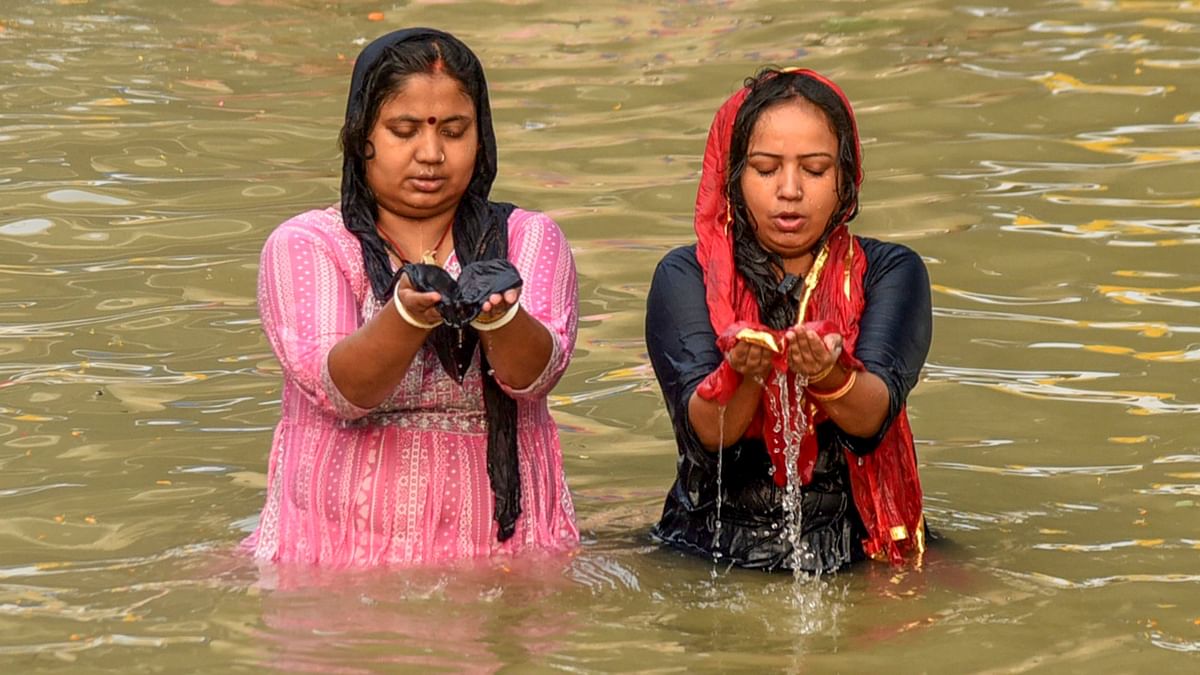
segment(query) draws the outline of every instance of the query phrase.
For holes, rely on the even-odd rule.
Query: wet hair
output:
[[[442,40],[434,36],[423,36],[387,45],[369,67],[362,85],[362,105],[348,109],[339,139],[345,166],[353,170],[344,171],[343,193],[362,197],[348,199],[343,207],[343,220],[362,245],[366,271],[376,298],[384,302],[390,294],[393,281],[387,247],[375,228],[378,205],[366,181],[366,163],[375,156],[370,137],[383,105],[402,90],[411,76],[442,74],[455,80],[464,94],[474,103],[481,100],[482,78],[473,76],[479,62],[462,43],[452,40]],[[476,174],[485,158],[477,157]],[[481,140],[478,156],[484,154]],[[472,191],[469,186],[464,202]]]
[[[755,293],[763,322],[774,329],[783,329],[795,324],[798,304],[793,294],[799,280],[788,274],[780,281],[783,265],[781,256],[763,247],[756,235],[741,187],[741,179],[747,167],[747,154],[754,127],[765,111],[790,101],[803,100],[814,105],[824,113],[838,141],[838,162],[840,178],[837,188],[839,203],[817,244],[818,249],[837,225],[853,220],[858,211],[858,187],[855,180],[858,170],[857,139],[851,115],[838,92],[825,83],[802,72],[786,72],[773,68],[765,68],[744,83],[751,90],[737,112],[732,129],[726,189],[730,201],[733,224],[735,265]]]

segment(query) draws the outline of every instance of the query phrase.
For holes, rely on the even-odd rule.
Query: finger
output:
[[[813,331],[807,331],[802,342],[796,372],[807,375],[813,375],[825,369],[830,361],[830,355],[823,339]]]
[[[740,372],[745,368],[747,353],[747,344],[739,342],[729,351],[728,356],[730,364],[736,370]]]
[[[806,331],[806,345],[811,353],[815,356],[823,356],[827,351],[826,346],[821,336],[814,331],[808,330],[810,331]]]
[[[835,333],[833,334],[826,335],[823,341],[826,348],[835,360],[840,356],[843,349],[843,339],[841,335]]]
[[[520,296],[520,291],[516,288],[507,290],[504,294],[504,300],[506,304],[511,305],[516,304]]]
[[[761,348],[755,345],[747,345],[747,349],[745,351],[745,364],[748,370],[753,370],[758,368],[761,358]]]
[[[504,305],[504,296],[498,293],[494,293],[489,296],[484,305],[484,311],[487,312],[497,311]]]
[[[422,293],[409,288],[400,290],[397,295],[407,308],[412,308],[418,311],[422,311],[435,305],[440,301],[441,297],[440,293],[433,291]]]
[[[816,367],[818,370],[830,361],[830,352],[823,338],[814,332],[809,331],[807,337],[804,350],[806,362],[811,366]]]
[[[800,358],[802,355],[802,346],[806,337],[801,333],[794,330],[789,330],[786,335],[786,342],[788,349],[788,354],[790,358]]]

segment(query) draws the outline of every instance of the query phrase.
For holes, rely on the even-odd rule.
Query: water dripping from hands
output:
[[[721,514],[723,499],[723,489],[722,485],[723,469],[724,430],[726,406],[720,405],[718,409],[718,438],[717,461],[716,504],[715,522],[712,543],[712,555],[714,566],[719,562],[722,555],[719,547],[719,543],[722,526]]]
[[[803,523],[802,510],[802,489],[798,466],[801,439],[807,420],[802,406],[797,406],[794,412],[791,404],[793,390],[797,400],[807,382],[803,375],[795,375],[791,383],[785,372],[774,373],[776,388],[780,393],[780,397],[769,397],[769,402],[775,409],[776,433],[782,437],[785,469],[785,484],[783,498],[785,536],[791,546],[790,565],[797,580],[807,576],[802,570],[801,563],[805,552],[802,542]],[[794,389],[789,392],[789,385],[794,385]]]

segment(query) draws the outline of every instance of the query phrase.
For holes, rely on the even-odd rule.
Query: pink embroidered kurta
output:
[[[257,530],[244,543],[258,560],[340,566],[432,563],[527,550],[564,550],[579,542],[572,501],[565,482],[558,432],[547,407],[547,395],[569,365],[577,330],[577,287],[573,258],[559,227],[544,214],[516,209],[509,219],[509,257],[523,278],[521,306],[551,332],[553,349],[545,370],[531,385],[518,391],[499,383],[518,402],[518,449],[522,509],[513,538],[498,543],[486,459],[487,435],[478,355],[461,386],[447,375],[428,344],[417,353],[402,382],[386,401],[374,409],[361,409],[345,399],[330,379],[326,361],[331,348],[384,307],[374,297],[364,269],[359,241],[345,229],[337,207],[301,214],[278,227],[267,240],[261,258],[258,298],[263,328],[284,372],[281,412],[269,459],[267,497]],[[453,277],[461,271],[453,253],[445,266]]]

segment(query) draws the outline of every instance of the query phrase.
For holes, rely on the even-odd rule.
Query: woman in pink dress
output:
[[[577,330],[577,287],[573,259],[561,231],[549,217],[487,199],[496,173],[496,147],[483,70],[476,56],[455,37],[429,28],[390,33],[367,46],[356,60],[341,139],[344,158],[341,206],[306,212],[283,223],[269,237],[262,252],[258,297],[263,326],[284,373],[281,415],[269,459],[267,496],[257,530],[243,543],[258,560],[340,567],[432,563],[532,550],[566,550],[579,542],[572,501],[565,482],[558,434],[546,398],[570,362]],[[451,286],[432,291],[428,280],[442,274],[437,265],[466,286],[484,284],[483,296],[462,304]],[[488,290],[497,266],[507,272],[509,282]]]

